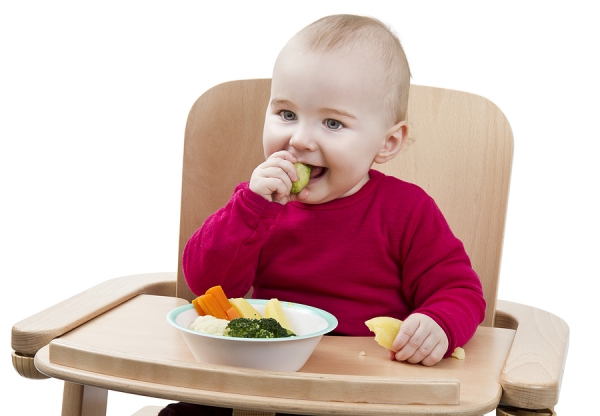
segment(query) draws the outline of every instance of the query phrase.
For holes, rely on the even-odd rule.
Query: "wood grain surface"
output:
[[[33,355],[42,347],[46,345],[53,339],[60,336],[95,317],[136,296],[143,293],[167,296],[174,296],[175,292],[176,277],[175,273],[150,273],[113,278],[106,281],[31,316],[17,323],[12,327],[11,340],[12,348],[21,355]]]
[[[553,408],[558,402],[559,396],[569,344],[569,328],[565,321],[553,314],[536,308],[507,301],[498,301],[498,315],[503,323],[508,327],[516,325],[515,337],[499,379],[503,389],[503,395],[502,402],[513,406],[534,409]]]
[[[178,400],[255,410],[272,409],[289,412],[332,414],[361,414],[365,412],[380,414],[427,414],[434,409],[437,413],[443,408],[447,414],[483,414],[495,408],[501,395],[498,378],[514,334],[513,330],[481,327],[474,338],[465,346],[466,360],[447,359],[432,367],[389,361],[386,352],[370,337],[324,337],[304,367],[297,373],[285,373],[197,363],[178,330],[166,323],[166,313],[187,301],[168,297],[140,295],[55,340],[36,355],[36,366],[50,376],[103,388]]]

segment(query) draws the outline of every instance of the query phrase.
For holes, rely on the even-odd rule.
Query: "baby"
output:
[[[361,16],[337,15],[323,18],[303,29],[286,44],[275,62],[263,136],[263,144],[266,160],[256,168],[247,182],[238,185],[227,205],[212,215],[190,239],[183,254],[183,270],[190,289],[199,295],[213,285],[221,285],[230,297],[244,296],[252,286],[256,298],[281,300],[307,304],[324,309],[335,315],[339,322],[336,335],[372,336],[364,322],[376,316],[396,317],[404,322],[389,354],[391,359],[432,366],[468,341],[484,318],[485,304],[479,279],[471,266],[462,244],[453,234],[435,202],[420,188],[372,169],[373,163],[385,163],[397,155],[407,137],[408,127],[406,116],[410,77],[408,62],[396,36],[378,20]],[[291,194],[292,182],[298,179],[294,165],[297,161],[312,166],[308,185],[298,194]]]

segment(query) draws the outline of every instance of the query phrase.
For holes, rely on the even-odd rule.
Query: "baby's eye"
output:
[[[279,113],[282,118],[287,121],[292,121],[296,119],[296,116],[294,112],[287,110],[283,110]]]
[[[343,124],[336,120],[332,119],[326,119],[325,122],[326,127],[331,130],[336,130],[340,129],[344,127]]]

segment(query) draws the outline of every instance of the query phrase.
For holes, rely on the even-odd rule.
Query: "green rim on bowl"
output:
[[[251,342],[267,342],[275,340],[282,341],[289,341],[308,338],[326,334],[330,332],[337,327],[338,321],[336,317],[328,312],[321,309],[310,306],[292,302],[282,301],[282,305],[284,309],[291,308],[309,311],[313,314],[322,318],[326,321],[327,325],[326,327],[318,331],[303,335],[299,335],[287,338],[240,338],[228,337],[228,339]],[[223,336],[197,332],[180,325],[176,322],[177,318],[180,314],[193,309],[192,303],[175,308],[166,315],[167,322],[176,328],[189,333],[198,334],[213,338],[223,338]],[[247,299],[251,305],[264,305],[269,301],[260,299]]]

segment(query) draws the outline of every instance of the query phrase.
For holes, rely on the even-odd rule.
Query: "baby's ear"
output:
[[[406,121],[401,121],[393,126],[388,132],[386,136],[386,139],[374,160],[375,163],[382,164],[394,158],[400,151],[408,135],[408,125]]]

